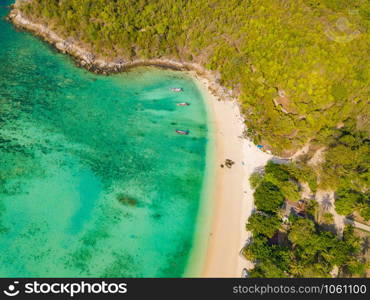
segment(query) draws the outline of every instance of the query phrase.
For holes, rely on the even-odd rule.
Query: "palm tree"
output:
[[[322,201],[321,205],[323,209],[323,210],[328,211],[333,205],[329,195],[328,194],[324,196]]]
[[[291,274],[295,277],[303,277],[304,272],[305,268],[304,265],[296,261],[294,261],[290,266],[290,270]]]

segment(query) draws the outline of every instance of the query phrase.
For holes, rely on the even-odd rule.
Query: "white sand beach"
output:
[[[249,176],[254,172],[256,168],[263,167],[272,156],[261,151],[250,141],[243,136],[245,125],[237,102],[229,97],[218,98],[216,94],[214,96],[209,90],[211,83],[213,91],[215,88],[214,83],[204,78],[195,77],[200,87],[204,91],[207,107],[211,133],[211,138],[213,142],[212,158],[206,162],[212,164],[209,182],[210,186],[208,194],[211,209],[210,216],[211,222],[208,232],[208,243],[206,247],[202,269],[200,273],[200,277],[241,277],[243,268],[249,268],[253,265],[239,254],[250,235],[245,229],[246,222],[253,210],[253,192],[249,184]],[[227,158],[235,162],[230,169],[224,165]]]

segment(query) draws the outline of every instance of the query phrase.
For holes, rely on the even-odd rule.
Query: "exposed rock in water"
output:
[[[235,162],[230,159],[226,159],[225,162],[225,166],[229,168],[231,168],[234,163],[235,165]]]

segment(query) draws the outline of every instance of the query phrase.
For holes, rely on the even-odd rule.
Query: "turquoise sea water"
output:
[[[9,12],[5,6],[13,1],[0,1],[0,44],[0,276],[71,277],[97,276],[102,277],[178,277],[184,274],[192,246],[205,169],[205,155],[207,140],[206,113],[201,94],[191,79],[177,72],[143,68],[127,73],[108,77],[95,75],[74,66],[71,59],[54,51],[50,46],[29,34],[17,30],[2,18]],[[176,135],[175,129],[190,129],[190,136]],[[172,93],[170,87],[184,87],[184,93]],[[189,107],[177,107],[176,102],[191,102]]]

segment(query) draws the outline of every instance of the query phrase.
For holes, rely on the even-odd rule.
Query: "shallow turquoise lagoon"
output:
[[[192,79],[177,72],[143,68],[127,73],[108,77],[95,75],[74,66],[71,59],[54,51],[51,47],[27,33],[15,30],[11,24],[2,19],[0,25],[0,276],[71,277],[97,276],[102,277],[178,277],[184,274],[192,247],[205,169],[205,155],[207,140],[206,113],[201,94]],[[9,1],[1,1],[1,17],[7,14]],[[191,130],[189,136],[176,135],[175,129]],[[170,87],[183,87],[184,93],[172,93]],[[177,107],[176,102],[191,102],[189,107]]]

